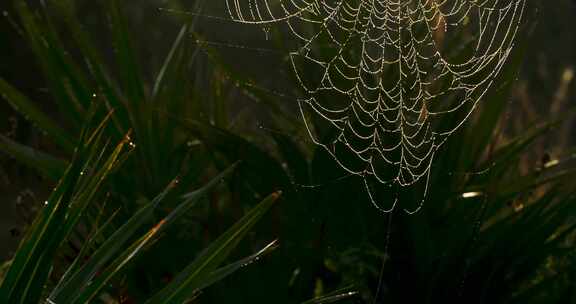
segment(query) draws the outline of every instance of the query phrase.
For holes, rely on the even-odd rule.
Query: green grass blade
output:
[[[86,33],[82,24],[77,18],[73,1],[56,1],[51,3],[56,8],[60,18],[64,21],[71,33],[75,43],[83,57],[90,73],[96,83],[96,88],[97,97],[105,103],[109,110],[115,110],[113,121],[119,136],[126,133],[131,128],[129,123],[132,118],[131,114],[127,110],[127,106],[118,92],[116,87],[113,83],[113,81],[105,67],[105,61],[94,45],[90,36]]]
[[[43,256],[53,255],[57,245],[57,241],[60,236],[57,233],[62,222],[64,222],[66,212],[79,176],[82,165],[78,153],[76,159],[71,164],[55,189],[47,201],[47,203],[35,220],[26,236],[22,241],[8,273],[0,289],[0,299],[7,299],[8,303],[24,303],[33,299],[25,299],[25,290],[29,290],[32,288],[43,289],[43,282],[39,282],[35,274],[40,273],[45,273],[41,268],[48,268],[52,264],[39,264],[44,260]],[[30,282],[37,282],[37,286],[31,286]]]
[[[89,193],[96,190],[87,187],[79,188],[85,179],[89,182],[85,183],[96,188],[99,184],[90,183],[91,176],[87,176],[82,173],[88,162],[101,157],[98,149],[93,149],[94,146],[98,146],[100,142],[85,143],[85,138],[97,138],[94,133],[90,134],[89,127],[82,132],[79,145],[76,149],[73,160],[48,200],[21,243],[20,247],[7,276],[0,289],[0,298],[7,299],[9,303],[35,303],[39,301],[51,270],[58,249],[68,236],[65,228],[69,221],[74,219],[68,216],[76,207],[73,203],[78,197],[78,190]],[[107,175],[109,170],[104,170]],[[102,132],[98,128],[96,132]],[[88,199],[93,197],[84,197]]]
[[[184,201],[165,218],[158,223],[142,237],[136,241],[116,259],[97,277],[90,284],[87,288],[77,295],[70,295],[70,299],[75,299],[75,303],[85,303],[90,302],[111,279],[123,270],[125,266],[134,258],[165,229],[171,225],[181,216],[203,197],[206,195],[224,179],[234,171],[236,165],[233,165],[217,176],[204,186],[197,190],[183,196]]]
[[[246,234],[273,205],[280,195],[280,192],[272,194],[251,210],[247,214],[224,233],[207,248],[190,264],[167,286],[157,293],[147,302],[148,304],[163,303],[181,303],[198,291],[195,288],[200,285],[203,280],[210,277],[210,275],[228,256]]]
[[[323,296],[319,297],[304,302],[301,304],[321,304],[332,303],[358,296],[358,292],[354,291],[351,287],[347,287],[329,293]]]
[[[116,210],[100,225],[99,225],[101,218],[104,214],[105,209],[102,209],[96,221],[91,233],[86,241],[82,246],[79,253],[70,266],[66,270],[59,283],[60,284],[68,283],[65,280],[70,278],[73,273],[77,272],[84,260],[87,256],[89,250],[94,250],[99,239],[103,236],[105,231],[112,228],[113,222],[118,214],[120,210]],[[51,291],[54,292],[55,288]]]
[[[234,170],[235,164],[217,176],[200,189],[183,196],[184,201],[165,218],[156,225],[145,235],[130,245],[128,249],[124,249],[127,242],[134,234],[139,229],[151,218],[155,209],[168,193],[178,184],[176,179],[160,194],[151,202],[132,217],[109,238],[103,244],[92,256],[86,264],[75,273],[64,276],[61,281],[51,294],[50,299],[57,303],[64,300],[70,301],[74,300],[79,303],[85,303],[94,297],[106,283],[120,271],[131,260],[157,235],[165,229],[194,205],[198,200],[206,195]],[[93,281],[95,274],[107,265],[110,260],[110,265]]]
[[[167,188],[150,202],[139,210],[123,225],[108,238],[79,271],[67,277],[62,278],[63,284],[57,285],[50,297],[53,302],[60,303],[69,299],[73,299],[73,295],[86,286],[99,270],[107,264],[112,259],[120,253],[127,243],[142,226],[152,219],[154,210],[166,195],[175,187],[175,183],[171,183]]]
[[[80,188],[79,194],[72,205],[68,215],[68,219],[66,225],[62,225],[63,232],[66,236],[72,231],[85,211],[89,203],[94,199],[106,178],[114,169],[121,165],[121,156],[126,154],[126,145],[130,150],[131,148],[128,144],[129,138],[128,136],[116,146],[106,161],[101,164],[98,161],[96,166],[100,168],[89,180],[84,188]],[[84,176],[86,172],[83,169],[82,173]]]
[[[158,96],[160,91],[165,84],[166,77],[165,77],[169,69],[173,64],[177,52],[180,48],[189,29],[188,25],[184,25],[181,29],[174,42],[171,49],[162,66],[156,78],[152,92],[152,100],[156,100]]]
[[[70,91],[67,85],[68,77],[65,66],[63,66],[61,58],[63,55],[62,48],[52,39],[55,35],[48,35],[43,31],[48,26],[42,26],[40,20],[30,9],[25,1],[16,1],[15,6],[20,17],[22,26],[25,30],[28,41],[38,62],[42,68],[45,78],[61,112],[74,122],[78,126],[82,125],[83,118],[77,105],[70,97]]]
[[[86,171],[86,166],[81,166],[75,193],[68,203],[65,211],[64,209],[65,217],[55,223],[61,223],[57,227],[54,233],[55,237],[51,241],[49,246],[52,250],[46,250],[39,259],[38,265],[33,273],[34,280],[30,280],[24,293],[26,297],[25,303],[33,302],[41,297],[42,289],[37,286],[42,286],[47,279],[51,268],[44,265],[50,265],[54,257],[53,251],[57,249],[63,241],[67,240],[70,234],[84,214],[87,207],[93,200],[99,192],[103,182],[111,172],[119,163],[120,156],[122,153],[127,142],[125,139],[117,146],[102,165],[100,161],[107,149],[105,148],[99,153],[98,149],[87,149],[89,157],[86,161],[87,165],[91,163],[99,169],[96,172],[92,173]]]
[[[213,284],[218,282],[235,272],[242,268],[247,266],[257,261],[277,248],[278,248],[278,244],[276,240],[267,245],[263,248],[257,252],[251,255],[234,262],[223,267],[219,268],[206,276],[202,278],[202,280],[198,281],[196,285],[188,286],[188,290],[194,290],[199,291],[212,285]]]
[[[132,106],[143,106],[146,98],[142,81],[140,67],[137,61],[137,57],[130,40],[130,35],[127,29],[126,21],[122,13],[117,0],[108,0],[107,10],[110,14],[112,33],[115,44],[117,58],[117,63],[120,68],[120,79],[124,86],[128,99],[128,104]],[[131,110],[137,111],[136,107]]]

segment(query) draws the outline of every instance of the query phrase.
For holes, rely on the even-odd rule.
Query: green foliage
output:
[[[25,236],[0,287],[0,297],[3,303],[41,303],[46,296],[53,303],[86,303],[91,301],[103,291],[107,290],[110,283],[125,271],[128,265],[154,243],[168,227],[172,225],[219,184],[233,171],[234,167],[228,169],[198,190],[181,195],[177,207],[149,228],[157,209],[179,185],[177,178],[151,201],[146,203],[125,222],[107,232],[110,222],[103,225],[95,217],[101,219],[107,212],[98,201],[105,199],[101,186],[121,165],[125,155],[132,150],[128,136],[114,147],[109,147],[109,142],[103,142],[101,128],[82,137],[70,165]],[[151,299],[154,304],[160,298],[162,303],[174,303],[168,298],[179,297],[180,303],[204,288],[209,286],[274,249],[274,242],[252,255],[229,265],[219,268],[232,251],[279,197],[277,193],[267,198],[222,235],[178,275],[178,279],[171,283]],[[53,269],[59,256],[74,236],[82,237],[82,227],[92,230],[81,244],[80,252],[62,274]],[[54,283],[49,278],[55,274],[59,276]]]
[[[186,20],[156,75],[150,77],[144,72],[120,1],[108,0],[99,5],[110,22],[110,38],[115,51],[111,60],[103,54],[77,16],[75,1],[50,1],[37,12],[30,9],[23,0],[14,1],[25,36],[44,75],[62,124],[10,83],[0,78],[0,93],[5,100],[45,134],[58,148],[40,151],[0,136],[0,149],[54,181],[60,181],[23,240],[2,284],[0,301],[11,303],[33,303],[45,298],[76,303],[97,302],[101,295],[152,303],[179,303],[191,298],[204,303],[300,303],[330,303],[340,299],[368,303],[434,303],[444,301],[468,303],[535,303],[551,301],[566,303],[574,299],[574,260],[573,239],[576,226],[575,197],[573,191],[574,165],[560,161],[524,166],[520,163],[537,140],[550,134],[563,117],[537,122],[524,133],[500,142],[507,101],[526,48],[527,36],[472,120],[444,145],[433,164],[429,195],[422,211],[412,217],[398,212],[383,216],[371,206],[360,180],[345,175],[326,152],[279,131],[255,142],[251,133],[234,127],[227,117],[233,101],[225,97],[241,91],[257,102],[254,106],[270,115],[277,130],[295,130],[294,120],[274,95],[247,84],[250,79],[221,60],[216,48],[194,45],[188,36],[195,33],[195,20]],[[270,239],[279,239],[280,246],[272,257],[231,277],[227,276],[277,247]],[[221,266],[234,250],[253,253]],[[282,201],[268,217],[262,217],[278,197],[282,189]],[[248,233],[259,220],[265,228],[252,235]],[[212,191],[227,176],[227,190]],[[197,62],[199,51],[208,54],[209,62]],[[218,171],[224,172],[206,184],[205,179]],[[201,295],[197,292],[221,280]],[[68,255],[72,261],[61,262]]]

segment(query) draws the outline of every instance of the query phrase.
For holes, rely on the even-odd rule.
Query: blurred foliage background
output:
[[[64,168],[94,167],[92,176],[68,191],[91,207],[78,209],[79,219],[69,233],[56,233],[58,244],[39,249],[54,266],[49,277],[3,285],[2,293],[13,289],[11,301],[49,297],[62,298],[71,288],[99,280],[103,275],[72,276],[79,283],[72,284],[64,270],[95,269],[111,276],[99,291],[82,290],[76,301],[93,294],[92,302],[138,303],[162,293],[174,292],[173,303],[192,295],[201,303],[304,303],[326,303],[337,300],[349,303],[434,303],[447,300],[468,303],[576,303],[574,239],[576,212],[574,189],[574,126],[576,43],[576,2],[569,0],[531,2],[522,40],[499,81],[498,89],[488,95],[473,119],[446,145],[434,165],[430,196],[423,211],[415,216],[378,214],[370,205],[359,181],[344,177],[330,158],[307,141],[292,101],[298,90],[286,66],[281,33],[273,33],[269,42],[261,30],[205,20],[180,12],[193,11],[211,15],[221,8],[217,2],[172,1],[30,1],[17,0],[0,2],[0,76],[1,80],[0,129],[2,135],[0,161],[0,255],[4,273],[18,254],[18,242],[35,230],[34,218],[47,212],[44,202],[58,196],[57,182],[85,171]],[[158,223],[176,213],[180,217],[151,244],[139,237],[157,230],[134,225],[133,232],[118,249],[106,247],[137,211],[162,201],[146,223]],[[207,248],[221,248],[212,252],[218,259],[187,285],[192,292],[185,295],[162,288],[179,281],[180,270],[206,257]],[[185,212],[172,213],[195,188],[213,190]],[[228,236],[229,226],[242,232],[230,247],[209,247]],[[235,165],[224,185],[208,187],[214,176]],[[277,239],[280,247],[264,258],[253,254]],[[97,239],[87,227],[101,227],[100,218],[114,218]],[[125,158],[113,154],[114,147],[129,148]],[[114,170],[99,169],[107,158],[115,162]],[[283,193],[274,207],[266,205],[269,198],[277,199],[279,189]],[[99,134],[100,141],[83,141],[89,134]],[[97,259],[99,252],[110,253],[115,259]],[[34,292],[17,284],[44,286]],[[225,262],[233,268],[216,268]],[[169,187],[177,177],[179,187]],[[91,184],[102,175],[103,183]],[[95,197],[84,194],[93,188]],[[217,284],[195,294],[213,282]]]

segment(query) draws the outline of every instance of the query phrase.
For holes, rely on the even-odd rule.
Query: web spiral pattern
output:
[[[420,209],[428,191],[428,181],[434,156],[443,142],[463,124],[494,82],[510,54],[514,45],[526,4],[524,0],[261,0],[226,0],[228,12],[233,21],[264,26],[283,23],[302,46],[289,55],[294,72],[307,96],[298,102],[311,140],[326,149],[342,167],[351,174],[361,176],[373,204],[382,211],[389,212],[399,205],[408,213],[415,213]],[[421,198],[403,199],[404,193],[420,192]],[[317,125],[330,125],[322,130]],[[412,205],[405,205],[404,201],[413,201]],[[404,191],[410,187],[418,191]]]

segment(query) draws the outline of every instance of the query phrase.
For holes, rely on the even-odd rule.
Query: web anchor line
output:
[[[384,255],[382,261],[382,263],[378,277],[376,292],[374,296],[374,299],[372,304],[376,304],[380,295],[384,279],[384,275],[385,267],[387,263],[390,258],[389,249],[391,239],[392,219],[394,213],[390,211],[387,215],[388,219],[387,220],[387,227],[384,246]]]

